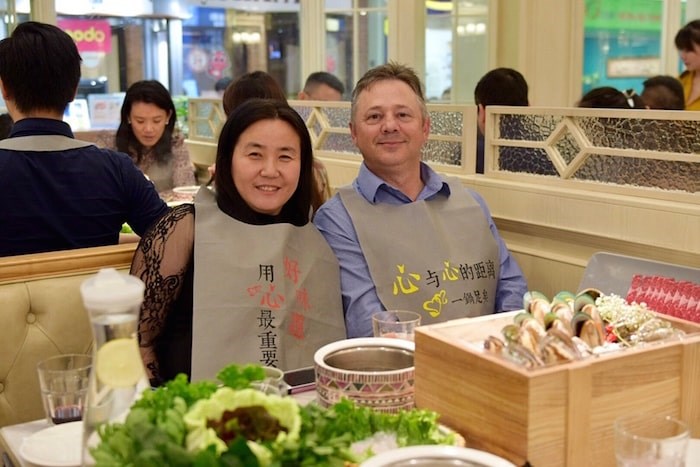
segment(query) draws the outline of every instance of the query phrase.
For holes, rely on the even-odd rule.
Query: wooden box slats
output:
[[[418,407],[434,410],[441,414],[441,422],[465,436],[467,447],[482,449],[507,458],[519,466],[528,461],[535,466],[614,466],[613,420],[618,416],[633,411],[642,411],[672,415],[690,423],[693,437],[700,437],[700,325],[665,317],[687,333],[682,339],[623,351],[581,361],[534,370],[528,370],[484,352],[475,345],[468,345],[465,341],[479,341],[491,334],[500,336],[500,329],[512,320],[515,312],[470,319],[462,319],[418,328],[415,339],[416,403]]]

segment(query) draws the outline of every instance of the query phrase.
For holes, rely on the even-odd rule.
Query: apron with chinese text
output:
[[[498,245],[491,232],[480,205],[464,189],[459,182],[449,181],[451,193],[450,197],[438,196],[428,201],[422,200],[400,205],[370,204],[350,186],[339,189],[342,201],[352,219],[378,295],[386,309],[403,309],[421,312],[423,324],[494,313],[496,292],[500,265]]]
[[[201,188],[195,199],[195,226],[192,361],[192,380],[215,377],[217,372],[227,365],[252,363],[277,367],[286,370],[313,365],[313,355],[318,348],[327,343],[342,339],[346,336],[339,281],[339,267],[334,254],[323,237],[310,222],[301,228],[290,224],[250,225],[231,218],[218,208],[213,192]]]

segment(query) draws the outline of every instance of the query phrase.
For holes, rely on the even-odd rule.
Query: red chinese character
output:
[[[289,334],[298,339],[304,339],[304,316],[297,312],[292,312],[290,315]]]

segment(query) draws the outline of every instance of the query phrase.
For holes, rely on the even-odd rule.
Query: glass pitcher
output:
[[[140,354],[137,339],[138,318],[145,287],[143,282],[136,277],[119,272],[112,268],[102,269],[94,276],[81,284],[81,292],[83,303],[90,317],[94,338],[93,369],[91,373],[86,411],[83,417],[83,465],[90,465],[94,463],[89,450],[100,442],[96,429],[103,424],[113,422],[123,422],[132,404],[149,385]]]

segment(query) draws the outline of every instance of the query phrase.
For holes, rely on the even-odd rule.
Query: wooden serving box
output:
[[[517,311],[475,318],[466,318],[417,328],[415,338],[415,397],[417,407],[433,410],[441,414],[440,422],[464,435],[467,447],[485,450],[508,459],[520,466],[528,462],[534,467],[555,466],[615,466],[613,422],[619,415],[641,411],[674,416],[690,423],[692,438],[700,438],[700,325],[663,316],[677,328],[687,333],[681,340],[659,343],[643,348],[633,348],[580,361],[529,371],[498,356],[485,353],[479,344],[489,335],[501,336],[500,329],[512,321]]]

